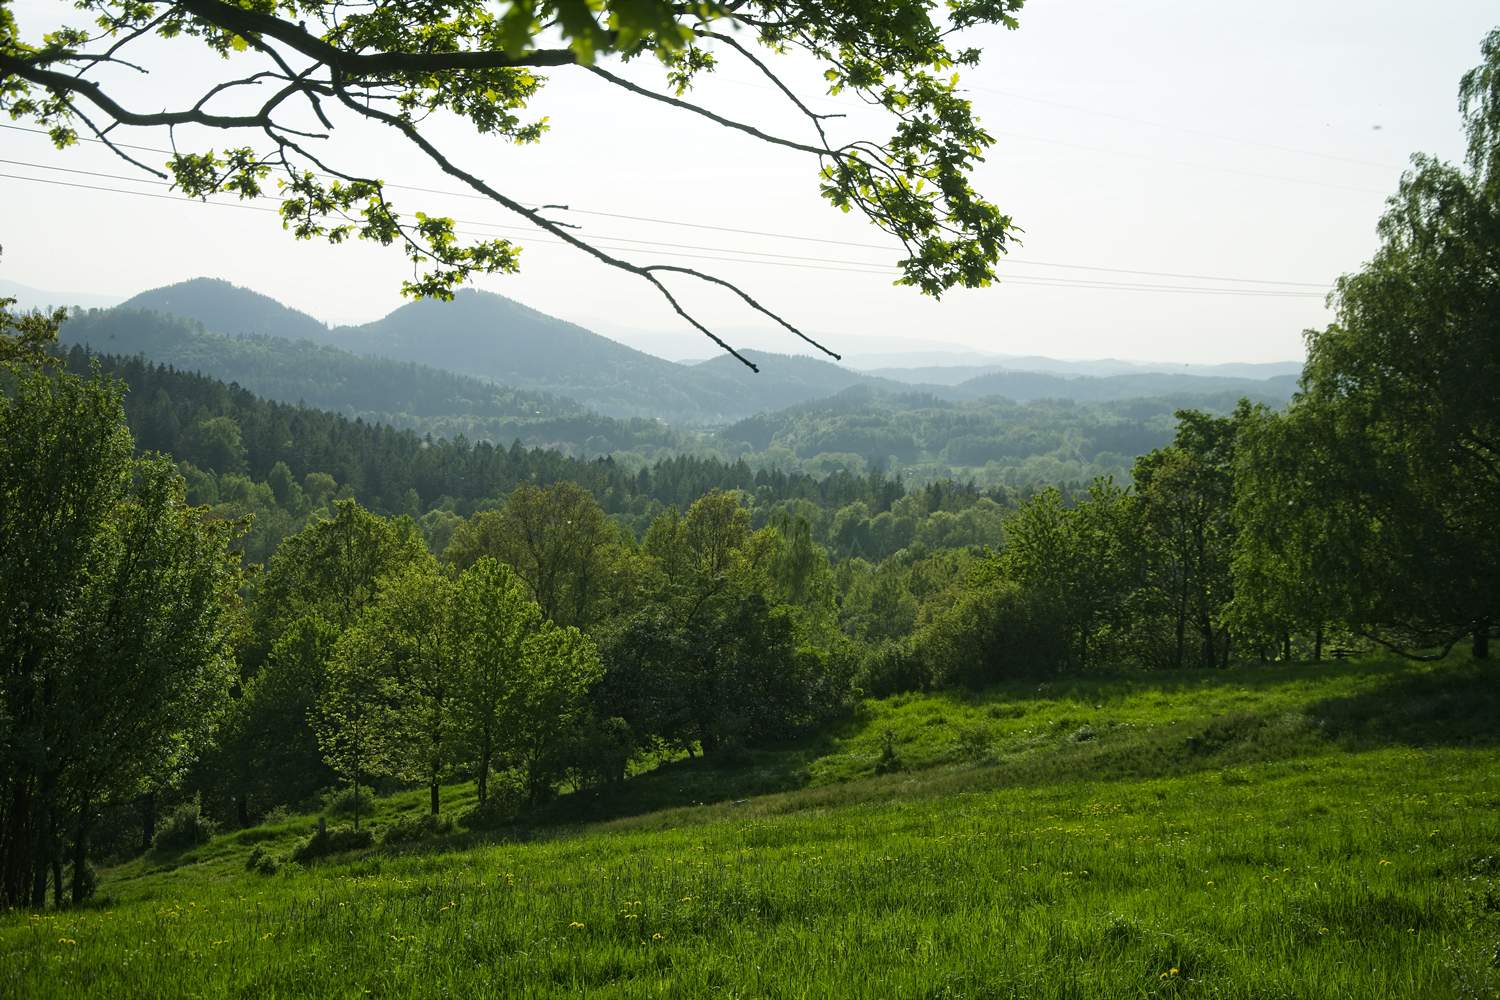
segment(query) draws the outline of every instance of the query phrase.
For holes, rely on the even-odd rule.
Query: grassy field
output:
[[[79,910],[0,917],[0,994],[21,997],[524,997],[1299,998],[1500,997],[1500,700],[1494,672],[1459,662],[1426,667],[1378,663],[1007,686],[976,697],[906,696],[868,704],[840,730],[805,744],[755,754],[731,767],[676,761],[605,795],[568,795],[503,835],[459,834],[402,848],[379,847],[265,875],[244,868],[253,848],[285,854],[313,829],[311,815],[237,832],[177,856],[149,855],[103,873],[99,901]],[[381,799],[376,825],[422,810],[421,792]],[[455,786],[447,798],[460,809],[473,792]]]

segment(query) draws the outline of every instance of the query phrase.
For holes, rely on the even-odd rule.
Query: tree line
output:
[[[1471,152],[1463,167],[1416,158],[1380,223],[1381,247],[1368,266],[1338,282],[1334,324],[1308,334],[1309,360],[1297,397],[1280,412],[1245,402],[1227,416],[1181,410],[1171,443],[1137,458],[1129,485],[1101,478],[1082,494],[984,495],[971,485],[938,482],[911,492],[886,477],[764,478],[743,466],[677,458],[631,475],[610,464],[434,440],[268,403],[207,380],[185,383],[235,408],[240,453],[224,412],[193,411],[170,440],[194,460],[141,452],[131,432],[184,403],[170,393],[131,417],[125,387],[96,361],[46,353],[59,317],[0,315],[0,884],[0,906],[88,896],[94,847],[129,825],[149,844],[157,803],[192,797],[212,816],[242,823],[342,782],[355,791],[377,781],[426,785],[437,814],[445,781],[473,778],[484,800],[471,823],[494,822],[565,790],[620,783],[634,767],[677,754],[720,756],[817,731],[865,695],[921,688],[981,686],[1001,678],[1309,659],[1377,645],[1415,657],[1445,656],[1459,643],[1486,659],[1500,612],[1500,289],[1500,32],[1462,88]],[[266,489],[279,509],[299,512],[260,565],[235,548],[248,523],[192,496],[237,476]],[[393,499],[373,482],[473,500],[411,513],[372,510],[351,492]],[[316,465],[338,461],[371,477],[351,486]],[[245,472],[204,472],[227,456]],[[484,487],[464,480],[486,462]]]

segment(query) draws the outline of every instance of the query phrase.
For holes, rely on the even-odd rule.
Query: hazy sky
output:
[[[475,139],[452,125],[431,126],[461,162],[522,199],[667,222],[558,212],[593,238],[659,242],[623,255],[711,268],[850,355],[931,341],[994,352],[1210,362],[1300,358],[1302,329],[1327,322],[1321,294],[1338,274],[1357,267],[1375,247],[1375,222],[1411,151],[1460,155],[1456,84],[1497,19],[1493,2],[1445,0],[1419,7],[1387,0],[1274,0],[1253,6],[1160,0],[1033,0],[1022,13],[1020,31],[975,33],[986,60],[963,80],[997,145],[975,183],[1027,232],[1002,271],[1010,282],[933,301],[891,283],[883,269],[898,257],[883,234],[820,201],[814,161],[612,89],[577,69],[555,70],[533,109],[553,126],[541,145],[516,147]],[[332,322],[372,320],[395,306],[409,266],[395,250],[295,243],[271,214],[70,188],[0,177],[0,277],[46,289],[120,295],[206,273],[254,288]],[[480,279],[478,285],[607,333],[638,331],[637,341],[676,358],[711,352],[642,281],[517,231],[525,249],[521,275]],[[40,136],[0,129],[1,173],[153,192],[149,185],[17,165],[15,161],[120,175],[129,169],[96,145],[57,154]],[[457,186],[389,137],[364,127],[344,129],[329,154],[348,168],[373,170],[389,182],[453,191]],[[800,124],[747,68],[728,65],[695,94],[717,110],[793,135]],[[187,41],[155,48],[155,79],[120,83],[142,110],[179,104],[193,83],[222,68]],[[797,346],[729,298],[679,281],[683,299],[737,344],[791,351]],[[519,222],[485,201],[400,191],[397,206],[500,227]],[[19,0],[22,30],[34,31],[66,6],[51,0]],[[877,134],[880,121],[855,105],[823,98],[819,106],[852,114],[842,129]],[[811,96],[823,93],[811,65],[788,67]],[[667,221],[775,233],[772,237],[669,225]],[[159,147],[165,136],[137,130],[126,141]],[[1132,275],[1083,267],[1159,272],[1203,278]],[[755,263],[702,258],[778,254]],[[1087,283],[1124,283],[1156,289],[1087,287]],[[1299,297],[1229,291],[1292,291]]]

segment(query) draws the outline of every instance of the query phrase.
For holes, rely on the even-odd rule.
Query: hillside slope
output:
[[[412,363],[360,355],[319,343],[261,335],[226,336],[210,332],[193,320],[125,307],[75,314],[63,326],[59,337],[64,346],[83,345],[95,351],[128,357],[140,354],[153,362],[239,384],[265,398],[287,403],[303,403],[351,417],[448,437],[459,435],[506,445],[518,439],[527,445],[553,447],[570,454],[598,455],[634,449],[649,453],[678,446],[678,435],[653,420],[623,421],[597,415],[570,399],[518,390]]]
[[[120,305],[121,309],[162,313],[193,320],[213,332],[231,335],[247,334],[296,339],[318,340],[327,336],[328,328],[324,323],[305,313],[287,306],[268,296],[221,279],[199,277],[137,294]]]
[[[728,379],[706,378],[687,367],[648,355],[495,294],[466,290],[447,303],[428,300],[408,303],[374,323],[330,330],[327,342],[356,352],[428,364],[448,370],[486,377],[507,385],[587,400],[590,406],[608,415],[654,417],[676,422],[715,422],[754,404],[741,402],[749,390]]]
[[[452,302],[414,301],[369,324],[331,328],[266,296],[213,279],[196,279],[137,295],[125,306],[185,316],[214,332],[304,339],[358,354],[411,363],[489,380],[525,391],[571,398],[608,417],[658,419],[685,426],[723,426],[753,415],[826,398],[855,387],[887,392],[924,391],[953,401],[1000,397],[1020,401],[1067,399],[1096,402],[1146,396],[1234,393],[1280,405],[1295,388],[1291,375],[1268,379],[1135,372],[1104,377],[1060,375],[1034,371],[974,369],[984,374],[970,378],[965,370],[899,371],[891,379],[805,355],[746,352],[762,368],[758,375],[726,354],[695,364],[681,364],[653,356],[493,293],[463,289]]]
[[[0,959],[20,996],[147,996],[178,992],[190,967],[193,995],[639,997],[1187,998],[1453,998],[1495,996],[1500,823],[1494,687],[1484,671],[1462,662],[1427,667],[1374,663],[1007,686],[976,698],[907,695],[871,705],[837,734],[730,766],[688,761],[630,781],[617,800],[592,799],[599,816],[675,803],[680,807],[586,826],[541,826],[542,816],[503,832],[390,845],[260,874],[312,831],[311,815],[232,833],[186,852],[153,854],[103,873],[103,907],[0,918]],[[381,800],[375,823],[384,830],[420,812],[425,795],[413,791]]]
[[[951,398],[976,399],[999,396],[1021,402],[1043,399],[1069,399],[1086,403],[1183,394],[1232,394],[1279,406],[1288,401],[1296,390],[1297,376],[1280,375],[1264,379],[1161,373],[1138,373],[1103,376],[1064,376],[1035,372],[1000,371],[978,376],[946,389]]]

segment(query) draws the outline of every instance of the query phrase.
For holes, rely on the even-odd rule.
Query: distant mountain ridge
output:
[[[225,335],[208,331],[195,319],[123,306],[112,309],[76,313],[64,324],[59,337],[64,346],[84,345],[94,352],[125,357],[141,356],[156,363],[234,383],[273,401],[314,406],[348,417],[449,437],[488,440],[507,447],[514,440],[575,455],[600,455],[637,449],[647,454],[680,446],[677,433],[653,420],[620,420],[595,414],[573,400],[515,389],[413,363],[355,354],[311,340],[278,338],[257,334]]]
[[[757,375],[726,354],[690,365],[664,360],[492,293],[463,289],[452,302],[420,301],[405,304],[376,322],[334,328],[259,293],[216,279],[201,278],[138,294],[122,306],[189,317],[213,332],[304,340],[364,356],[424,365],[525,391],[578,401],[594,412],[617,418],[644,417],[697,428],[723,426],[750,416],[818,400],[861,386],[882,392],[917,391],[956,402],[998,396],[1020,401],[1054,398],[1096,402],[1146,396],[1235,393],[1283,403],[1294,390],[1293,364],[1214,366],[1215,374],[1149,371],[1126,361],[1060,362],[1043,358],[1011,358],[980,366],[937,366],[869,372],[804,355],[744,352],[763,369]],[[1100,370],[1094,375],[1016,370],[1012,365],[1043,364]]]
[[[978,377],[1004,372],[1040,374],[1071,378],[1081,377],[1102,378],[1124,375],[1141,375],[1156,374],[1260,380],[1289,376],[1299,377],[1303,366],[1300,362],[1236,363],[1202,365],[1113,361],[1109,359],[1093,361],[1066,361],[1039,357],[1009,359],[992,363],[953,363],[900,366],[862,367],[857,370],[869,375],[917,384],[957,385]]]
[[[149,311],[178,316],[196,321],[212,332],[230,335],[250,334],[272,335],[288,339],[325,340],[329,330],[327,325],[306,313],[283,304],[269,296],[234,285],[221,279],[197,278],[137,294],[120,305],[120,309]]]
[[[756,353],[768,370],[758,376],[727,355],[692,367],[663,360],[492,293],[464,289],[449,303],[426,300],[406,303],[374,323],[331,328],[264,295],[217,279],[199,279],[138,294],[120,308],[146,309],[188,317],[219,333],[240,333],[308,340],[363,355],[419,363],[520,389],[570,398],[608,416],[657,418],[684,425],[720,425],[760,412],[827,396],[870,377],[809,358]]]

